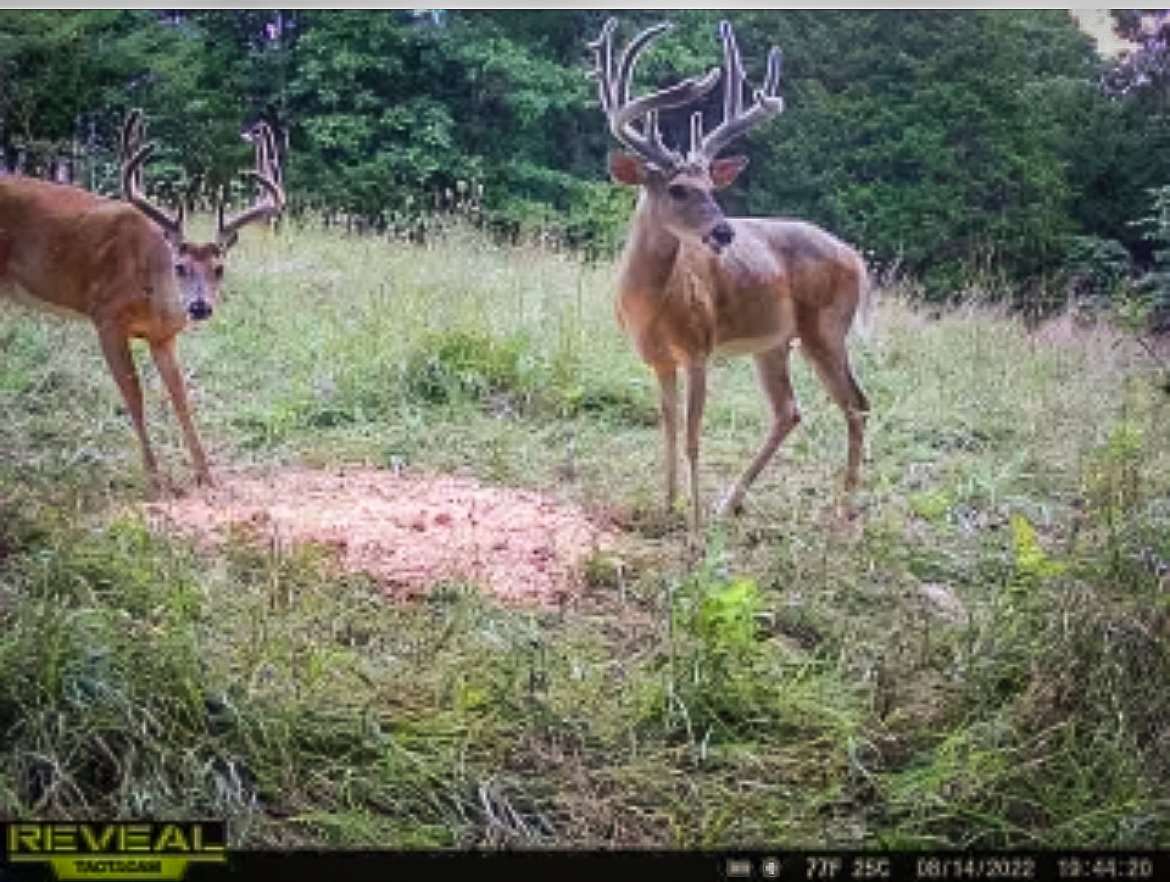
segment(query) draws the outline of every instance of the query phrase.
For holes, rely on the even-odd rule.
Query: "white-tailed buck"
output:
[[[176,336],[190,322],[210,318],[219,298],[224,256],[245,224],[279,213],[285,202],[273,139],[266,125],[252,131],[257,167],[248,173],[261,186],[262,196],[248,209],[228,219],[219,205],[217,240],[207,243],[190,242],[184,237],[182,207],[173,218],[144,197],[141,167],[156,145],[143,143],[144,127],[140,110],[129,113],[122,130],[121,182],[124,201],[105,198],[77,188],[21,177],[0,177],[0,294],[91,319],[96,326],[103,354],[123,397],[137,434],[152,495],[160,489],[157,463],[146,432],[141,387],[129,345],[130,338],[146,339],[158,370],[168,390],[200,483],[211,482],[208,462],[191,418],[184,380],[176,358]]]
[[[631,100],[630,83],[639,55],[670,26],[662,23],[638,33],[615,63],[612,43],[616,20],[610,19],[590,48],[594,51],[601,103],[612,135],[631,152],[613,151],[609,163],[612,178],[641,189],[619,269],[616,308],[618,320],[658,379],[665,439],[667,507],[673,508],[677,481],[677,374],[681,368],[687,379],[686,452],[690,465],[691,527],[696,533],[701,525],[698,480],[699,437],[706,392],[706,363],[713,354],[751,354],[773,414],[772,428],[758,454],[722,500],[719,513],[739,511],[748,488],[800,418],[789,375],[789,351],[795,339],[846,418],[848,429],[847,491],[857,486],[867,402],[851,371],[845,341],[859,304],[868,312],[870,296],[864,262],[855,250],[816,226],[793,219],[725,218],[712,193],[731,184],[748,162],[744,156],[717,158],[720,151],[752,127],[781,112],[779,49],[770,50],[764,83],[744,109],[745,74],[730,23],[722,22],[723,67]],[[690,115],[690,151],[685,155],[663,143],[658,123],[659,111],[691,105],[723,80],[723,118],[715,129],[704,134],[701,110]]]

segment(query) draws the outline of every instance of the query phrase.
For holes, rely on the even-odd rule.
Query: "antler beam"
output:
[[[255,146],[256,168],[243,173],[259,184],[264,193],[251,207],[225,220],[222,202],[219,208],[218,233],[217,238],[222,248],[228,248],[236,241],[238,230],[249,223],[280,214],[285,204],[285,195],[281,182],[281,172],[275,138],[267,123],[260,122],[250,131],[250,138]]]
[[[680,153],[667,147],[662,140],[657,121],[659,111],[687,105],[704,96],[718,81],[719,71],[716,67],[702,77],[692,77],[668,87],[630,101],[630,85],[634,69],[641,54],[651,42],[671,27],[670,23],[661,23],[645,29],[632,39],[622,54],[614,74],[612,39],[618,21],[610,17],[606,22],[598,39],[587,44],[595,56],[594,76],[598,77],[600,102],[607,116],[610,130],[617,140],[636,153],[664,170],[675,168],[685,160]],[[642,131],[637,131],[631,124],[636,120],[642,120]]]
[[[722,76],[724,85],[723,120],[712,132],[703,137],[701,113],[692,115],[691,136],[691,155],[710,161],[715,158],[719,151],[744,134],[748,129],[783,111],[784,102],[778,93],[781,72],[782,56],[779,48],[773,46],[768,55],[766,75],[762,87],[754,91],[754,101],[747,111],[743,109],[743,90],[746,80],[740,54],[731,24],[725,20],[720,23],[720,32],[724,53]]]
[[[144,126],[142,110],[133,108],[128,115],[122,129],[121,148],[122,166],[121,177],[123,198],[165,230],[173,240],[183,239],[183,212],[181,204],[177,214],[173,217],[149,201],[144,194],[142,167],[155,148],[155,143],[144,144]]]

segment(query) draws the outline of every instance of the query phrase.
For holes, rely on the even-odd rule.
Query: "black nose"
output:
[[[200,321],[207,319],[212,315],[212,307],[206,301],[200,300],[190,304],[188,308],[188,313],[193,320]]]
[[[734,238],[734,232],[728,223],[723,222],[715,226],[712,230],[710,235],[713,241],[719,245],[724,247],[730,244]]]

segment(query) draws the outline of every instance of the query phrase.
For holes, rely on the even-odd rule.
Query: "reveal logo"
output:
[[[49,863],[58,880],[182,880],[189,864],[195,862],[226,863],[226,826],[221,822],[119,822],[97,823],[47,822],[11,822],[4,829],[5,859],[10,863]]]

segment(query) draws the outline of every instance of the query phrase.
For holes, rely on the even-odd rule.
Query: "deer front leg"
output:
[[[781,346],[755,356],[755,361],[758,380],[768,400],[773,420],[771,429],[757,455],[719,505],[718,514],[722,516],[738,513],[742,508],[743,499],[751,485],[771,459],[788,434],[801,420],[789,374],[789,349],[786,343]]]
[[[142,392],[139,379],[129,347],[129,341],[119,327],[112,325],[103,325],[98,328],[100,342],[106,362],[121,393],[140,443],[150,497],[157,497],[161,489],[157,463],[148,438],[145,424]]]
[[[687,384],[688,400],[686,417],[687,421],[687,438],[686,453],[690,468],[691,520],[692,533],[697,537],[701,528],[700,496],[698,474],[700,433],[706,393],[706,364],[700,360],[687,366]]]
[[[659,385],[660,405],[664,437],[666,509],[668,513],[673,510],[677,492],[677,423],[678,401],[677,372],[674,364],[667,366],[655,366]]]
[[[171,337],[161,341],[152,341],[150,345],[152,357],[167,388],[183,434],[185,442],[193,462],[197,484],[210,485],[212,481],[206,456],[191,417],[185,384],[175,355],[176,337]]]

